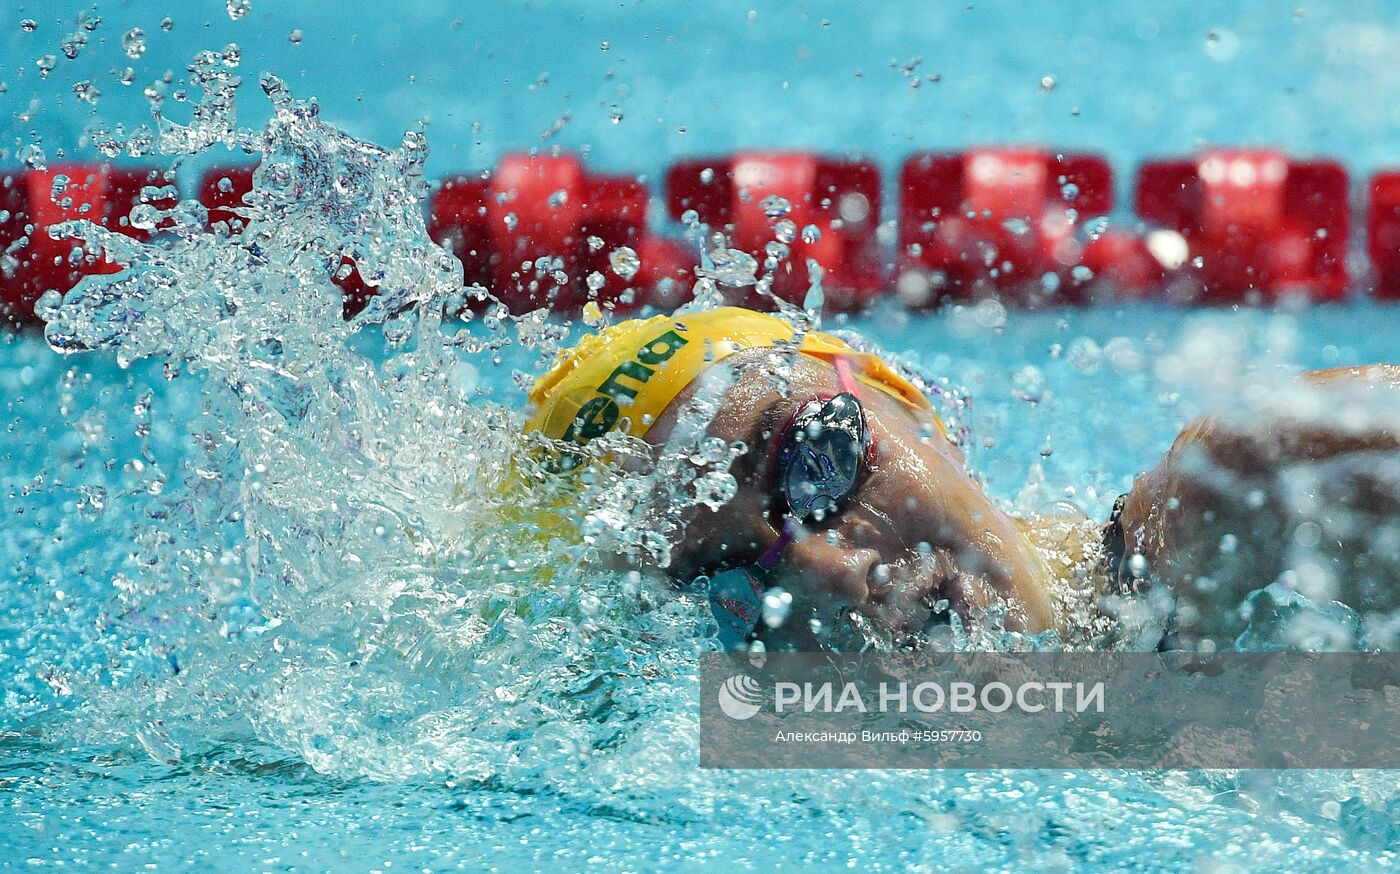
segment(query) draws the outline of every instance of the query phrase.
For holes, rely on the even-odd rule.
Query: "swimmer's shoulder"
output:
[[[1393,388],[1400,388],[1400,365],[1386,364],[1370,364],[1372,365],[1348,366],[1308,371],[1302,375],[1310,381],[1321,384],[1338,384],[1362,382],[1383,385]]]
[[[1036,514],[1015,518],[1015,523],[1035,547],[1046,567],[1058,618],[1058,630],[1063,641],[1071,647],[1096,641],[1111,631],[1111,623],[1099,610],[1100,599],[1112,589],[1105,556],[1103,525],[1078,512]]]

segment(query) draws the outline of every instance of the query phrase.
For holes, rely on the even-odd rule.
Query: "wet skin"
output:
[[[794,611],[779,635],[799,649],[813,643],[813,619],[825,630],[841,626],[850,608],[881,627],[898,632],[916,628],[928,619],[932,602],[948,598],[952,608],[968,617],[1000,595],[1009,603],[1007,627],[1037,632],[1055,625],[1054,609],[1047,587],[1048,572],[1034,549],[1009,516],[994,504],[965,470],[961,453],[927,420],[880,391],[862,384],[859,394],[875,444],[863,477],[836,516],[802,527],[767,582],[794,594]],[[707,432],[728,441],[744,441],[750,449],[732,468],[740,486],[736,497],[716,512],[703,508],[694,511],[675,550],[672,572],[678,580],[752,562],[778,539],[781,521],[772,491],[772,448],[793,412],[815,396],[832,397],[840,391],[835,369],[809,356],[790,357],[770,350],[749,350],[724,362],[739,374]],[[672,402],[647,435],[648,442],[663,443],[673,430],[678,413],[697,388],[698,381]],[[783,372],[789,385],[781,392],[772,374]]]
[[[1396,480],[1400,433],[1376,422],[1374,412],[1397,409],[1400,399],[1400,366],[1378,365],[1301,374],[1299,388],[1325,415],[1304,420],[1284,411],[1264,415],[1203,417],[1186,426],[1156,468],[1136,478],[1122,513],[1125,547],[1123,567],[1108,569],[1118,582],[1140,588],[1129,565],[1135,552],[1142,556],[1135,571],[1146,574],[1146,585],[1169,585],[1178,603],[1179,646],[1206,637],[1228,640],[1244,628],[1237,605],[1247,592],[1270,582],[1292,566],[1312,566],[1317,572],[1296,581],[1301,592],[1317,602],[1339,600],[1362,612],[1400,608],[1400,591],[1392,584],[1400,561],[1400,549],[1387,547],[1385,531],[1400,525],[1400,483]]]
[[[961,452],[921,417],[876,389],[862,385],[860,395],[875,444],[864,476],[838,515],[803,527],[766,582],[794,594],[794,613],[773,637],[797,649],[814,649],[852,613],[897,634],[917,629],[929,618],[932,601],[948,598],[953,609],[970,620],[999,596],[1007,604],[1007,628],[1036,632],[1057,625],[1049,571],[1013,519],[995,505],[966,471]],[[1380,431],[1340,434],[1326,428],[1274,420],[1242,425],[1207,417],[1186,428],[1158,467],[1137,479],[1122,512],[1128,556],[1141,551],[1156,580],[1197,601],[1204,554],[1228,533],[1243,541],[1243,555],[1278,553],[1282,531],[1259,523],[1259,507],[1239,511],[1239,493],[1229,494],[1201,479],[1198,459],[1204,454],[1231,479],[1272,473],[1296,460],[1316,461],[1400,448],[1395,433]],[[671,572],[679,580],[751,563],[778,538],[781,521],[772,491],[772,447],[794,411],[813,397],[830,397],[841,391],[833,367],[813,358],[752,349],[724,362],[738,374],[708,432],[729,442],[744,441],[750,449],[732,468],[740,487],[736,497],[718,510],[694,509],[674,550]],[[1318,384],[1400,386],[1400,367],[1379,367],[1313,373],[1307,377]],[[663,444],[673,430],[678,413],[698,388],[698,380],[671,404],[646,436],[649,443]],[[1238,593],[1224,593],[1222,604],[1235,605]],[[787,379],[784,388],[772,376],[781,371]]]

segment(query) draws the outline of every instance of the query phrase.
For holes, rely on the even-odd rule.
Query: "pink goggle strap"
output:
[[[833,365],[836,369],[841,390],[859,399],[860,395],[857,382],[848,359],[844,356],[836,356],[833,360]]]

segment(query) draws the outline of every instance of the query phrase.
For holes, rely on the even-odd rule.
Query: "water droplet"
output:
[[[1088,337],[1080,336],[1071,341],[1067,353],[1067,360],[1080,372],[1088,374],[1096,372],[1102,362],[1103,356],[1102,350],[1097,343]]]
[[[73,84],[73,90],[76,96],[81,100],[91,105],[95,105],[99,102],[101,95],[100,90],[96,88],[90,80],[83,80]]]
[[[26,32],[32,32],[36,30],[38,26],[37,21],[27,18],[21,20],[19,24],[22,30]]]
[[[1175,231],[1159,229],[1146,234],[1145,242],[1148,250],[1157,261],[1169,270],[1179,269],[1186,261],[1189,256],[1189,245],[1184,236]]]
[[[624,116],[620,110],[614,109],[610,114],[610,119],[613,124],[618,124],[622,121]]]
[[[786,216],[791,210],[791,204],[787,199],[778,195],[770,195],[764,198],[760,205],[766,217],[770,219],[777,219]]]
[[[1037,367],[1033,365],[1027,365],[1016,372],[1013,377],[1013,394],[1020,399],[1032,405],[1039,404],[1044,398],[1046,390],[1046,382],[1043,372]]]
[[[604,321],[604,315],[602,310],[596,302],[590,299],[582,308],[582,318],[586,325],[595,329],[601,327]]]
[[[299,28],[294,28],[289,34],[289,42],[294,45],[300,44],[303,39],[303,33]]]
[[[814,321],[818,321],[825,303],[825,293],[822,283],[824,272],[820,264],[814,259],[808,258],[806,262],[809,280],[809,287],[803,301],[803,308]]]
[[[714,181],[715,176],[714,169],[707,167],[700,171],[699,177],[702,184],[709,184]]]
[[[911,269],[901,273],[896,281],[895,288],[896,298],[905,306],[911,308],[919,308],[925,306],[930,299],[932,290],[932,283],[929,276],[921,270]]]
[[[774,231],[776,239],[780,242],[785,243],[791,243],[796,239],[797,233],[797,228],[796,223],[791,220],[786,218],[780,220],[774,224]]]
[[[600,43],[600,51],[606,52],[610,50],[610,42],[605,40]]]
[[[702,308],[710,308],[723,305],[723,299],[714,280],[707,277],[701,277],[692,285],[691,296],[695,303]]]
[[[41,79],[46,79],[56,65],[56,56],[52,54],[47,54],[42,56],[35,62],[40,71]]]
[[[869,198],[860,192],[848,192],[840,197],[838,204],[838,213],[842,221],[853,226],[863,223],[871,217],[872,208]]]
[[[770,628],[777,628],[784,624],[791,614],[793,601],[791,593],[781,588],[775,587],[764,593],[762,605],[762,615],[764,624]]]
[[[52,200],[57,201],[60,197],[68,188],[71,178],[64,174],[60,173],[55,175],[52,182],[50,195]]]
[[[593,270],[588,276],[586,280],[587,287],[594,292],[600,291],[604,287],[606,280],[602,273]]]
[[[42,320],[46,322],[54,321],[58,318],[64,294],[55,289],[49,289],[37,300],[35,307],[35,313]]]
[[[810,224],[803,227],[801,233],[801,238],[804,243],[813,244],[820,241],[822,235],[820,229],[815,225]]]
[[[1141,580],[1147,577],[1149,569],[1149,564],[1146,558],[1140,553],[1134,552],[1128,561],[1128,568],[1130,573],[1135,580]]]
[[[1056,86],[1056,80],[1053,76],[1047,75],[1040,80],[1040,87],[1042,91],[1047,92],[1053,90]]]
[[[587,242],[590,252],[597,252],[602,250],[605,245],[604,240],[595,235],[589,235],[587,238]]]
[[[109,158],[115,158],[122,153],[124,145],[121,141],[104,128],[99,126],[91,131],[90,138],[94,146],[105,156]]]
[[[159,210],[149,204],[140,204],[132,208],[129,217],[129,223],[131,227],[141,230],[154,230],[160,218]]]
[[[133,27],[125,33],[121,39],[122,48],[127,57],[134,59],[138,59],[146,52],[147,46],[146,38],[143,30],[138,27]]]
[[[714,280],[725,285],[737,287],[754,285],[758,266],[757,259],[752,255],[741,250],[729,248],[718,248],[709,253],[711,266],[697,268],[697,274]]]
[[[640,259],[632,248],[624,246],[612,251],[609,255],[609,261],[614,274],[625,280],[631,280],[637,273],[641,266]]]
[[[226,0],[226,6],[227,12],[231,20],[238,20],[242,18],[251,11],[252,5],[251,0]]]
[[[1212,29],[1206,33],[1205,46],[1206,54],[1214,61],[1222,64],[1230,61],[1238,54],[1240,47],[1240,41],[1238,37],[1233,31],[1226,29]]]
[[[43,171],[47,169],[47,157],[43,147],[36,143],[30,143],[20,148],[17,153],[17,157],[23,164],[31,169]]]
[[[982,327],[1000,331],[1005,327],[1007,316],[1006,307],[998,300],[989,298],[976,303],[972,309],[972,315],[975,322]]]
[[[503,221],[508,231],[514,231],[518,224],[518,217],[513,213],[508,213],[503,217]]]
[[[551,208],[558,208],[566,204],[568,200],[568,191],[565,189],[558,189],[549,196],[548,201]]]
[[[224,66],[231,69],[237,68],[241,61],[241,50],[237,44],[231,43],[224,48],[222,55],[222,61]]]
[[[173,19],[169,17],[164,17],[161,22],[161,29],[165,32],[169,32],[173,29],[174,25]]]
[[[139,157],[150,154],[154,150],[155,144],[155,133],[149,125],[143,123],[132,133],[126,144],[127,154],[133,157]]]
[[[1011,233],[1019,236],[1027,233],[1030,229],[1030,224],[1025,218],[1011,218],[1002,222],[1002,226]]]
[[[88,38],[86,34],[81,32],[77,32],[66,35],[60,42],[60,49],[65,56],[71,60],[76,59],[80,53],[81,49],[87,44]]]

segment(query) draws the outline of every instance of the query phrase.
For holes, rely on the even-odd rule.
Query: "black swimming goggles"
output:
[[[841,511],[864,477],[872,441],[863,407],[859,399],[856,380],[844,358],[835,360],[841,391],[835,397],[811,399],[798,408],[777,438],[772,465],[774,510],[783,516],[778,540],[750,567],[730,569],[714,576],[710,582],[710,603],[720,629],[719,638],[726,649],[734,649],[748,640],[761,618],[765,577],[777,564],[802,525],[823,522]]]
[[[819,523],[839,512],[845,501],[856,489],[864,473],[870,442],[864,410],[855,393],[843,391],[830,399],[814,398],[801,406],[780,435],[774,459],[774,497],[782,502],[782,515],[802,523]]]
[[[833,397],[815,397],[799,407],[778,436],[773,458],[773,496],[780,504],[774,508],[783,515],[782,536],[776,546],[785,546],[792,536],[790,523],[819,523],[839,512],[860,483],[865,473],[872,442],[856,379],[846,359],[839,357],[834,360],[840,392]]]

